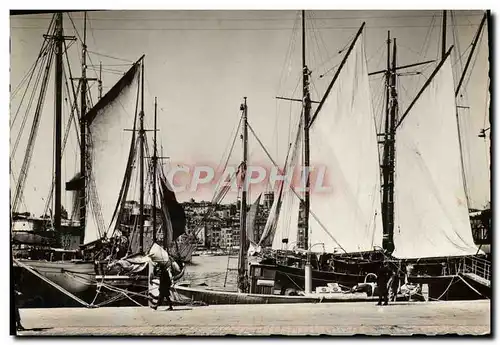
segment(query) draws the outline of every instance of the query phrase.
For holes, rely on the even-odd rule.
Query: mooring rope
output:
[[[55,288],[66,295],[84,306],[88,308],[92,308],[93,306],[84,301],[62,287],[48,279],[32,268],[26,265],[18,260],[14,258],[13,259],[13,260],[16,264],[25,269],[42,280]]]
[[[480,293],[480,292],[469,284],[464,278],[459,275],[457,275],[468,287],[481,296],[489,300],[489,298]]]
[[[140,293],[134,292],[119,288],[103,282],[104,278],[101,282],[97,284],[97,292],[92,303],[88,303],[73,294],[44,276],[31,267],[23,263],[16,259],[12,259],[16,264],[25,269],[40,279],[87,308],[97,308],[121,299],[127,298],[139,306],[144,306],[129,296],[131,295],[148,298],[147,293],[149,292],[149,288]],[[119,294],[109,299],[98,304],[94,304],[98,296],[101,292],[102,287],[106,288],[111,291]],[[72,278],[82,283],[88,284],[94,281],[78,276],[78,274],[88,275],[87,274],[65,270],[64,273],[72,276]]]

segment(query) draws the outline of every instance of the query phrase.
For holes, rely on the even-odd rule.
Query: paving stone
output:
[[[30,330],[18,333],[19,335],[40,336],[57,335],[207,335],[220,336],[229,334],[240,335],[271,335],[275,334],[292,335],[349,335],[358,334],[377,335],[384,334],[401,335],[424,334],[463,334],[484,335],[490,333],[490,300],[478,301],[443,302],[398,302],[385,307],[380,307],[370,303],[304,304],[272,305],[233,305],[197,307],[179,307],[174,311],[166,311],[164,307],[156,311],[146,307],[132,307],[87,309],[83,308],[21,309],[22,324]]]

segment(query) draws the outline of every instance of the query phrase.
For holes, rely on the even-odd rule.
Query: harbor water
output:
[[[231,270],[227,271],[228,263],[228,255],[221,256],[201,255],[199,256],[193,256],[191,262],[187,264],[184,275],[180,281],[181,282],[190,282],[192,286],[205,284],[211,288],[221,289],[231,291],[237,291],[237,271],[235,270],[237,267],[237,258],[231,257],[229,263],[229,267]],[[226,278],[226,271],[227,273],[227,281]]]

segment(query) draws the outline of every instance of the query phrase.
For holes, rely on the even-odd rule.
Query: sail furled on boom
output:
[[[473,241],[466,197],[463,180],[456,113],[453,76],[450,58],[448,57],[429,85],[424,91],[399,126],[396,133],[396,157],[394,251],[393,256],[400,258],[422,258],[451,256],[474,255],[478,250]]]
[[[106,236],[111,234],[115,229],[120,207],[127,195],[132,169],[132,162],[135,156],[135,143],[136,139],[135,128],[137,117],[139,89],[140,63],[135,63],[124,75],[99,101],[84,117],[88,127],[88,147],[91,170],[88,174],[92,180],[89,184],[93,190],[88,194],[91,195],[90,205],[94,215],[99,214],[101,219],[87,215],[87,227],[85,233],[85,242],[87,243],[96,239],[101,229]],[[99,208],[98,212],[94,208]]]
[[[314,216],[310,218],[310,247],[313,251],[340,252],[357,252],[370,251],[382,246],[382,231],[380,189],[380,177],[378,147],[375,120],[372,112],[369,82],[363,37],[358,38],[335,83],[327,95],[321,108],[310,128],[311,164],[314,168],[313,173],[324,168],[325,177],[322,185],[323,189],[315,188],[317,181],[312,184],[310,211]]]
[[[185,233],[186,221],[185,211],[182,206],[177,200],[173,190],[164,174],[161,168],[159,173],[160,189],[161,213],[164,231],[164,247],[168,249],[175,240]]]

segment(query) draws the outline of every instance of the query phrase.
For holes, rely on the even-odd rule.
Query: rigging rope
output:
[[[427,56],[430,45],[430,39],[432,32],[434,29],[434,24],[436,20],[436,16],[434,15],[433,15],[430,22],[424,41],[420,50],[420,51],[424,51],[425,48],[425,52],[423,56],[424,60]]]
[[[79,298],[55,283],[45,277],[29,266],[28,266],[14,258],[13,259],[14,263],[25,269],[42,280],[43,281],[52,286],[64,294],[86,307],[91,307],[88,303]]]
[[[53,42],[52,40],[44,40],[38,56],[35,62],[32,67],[33,70],[31,75],[30,76],[29,80],[22,98],[20,103],[22,104],[25,95],[29,87],[29,85],[32,79],[33,74],[36,68],[36,66],[41,57],[43,57],[42,58],[46,56],[47,52],[49,52],[51,47],[50,47]],[[48,34],[53,30],[55,30],[55,16],[54,14],[47,30],[46,35],[50,35]],[[11,97],[11,99],[14,97],[17,92],[21,87],[23,81],[21,81],[14,91]],[[17,116],[18,109],[15,116],[14,120],[11,124],[11,129],[13,125]],[[40,65],[43,66],[43,63]],[[54,28],[52,27],[54,24]],[[25,79],[24,77],[23,80]]]
[[[76,94],[81,86],[79,82],[76,92],[74,89],[73,83],[71,83],[73,87],[73,96],[74,102],[71,108],[70,116],[68,119],[63,140],[62,147],[62,153],[65,150],[71,126],[71,121],[73,120],[75,124],[75,129],[77,133],[77,139],[80,143],[78,130],[76,127],[77,120],[75,118],[74,112],[75,108],[79,115],[77,104],[77,98]],[[55,187],[55,176],[52,174],[53,177],[51,185],[44,208],[44,213],[42,214],[47,214],[48,209],[51,203],[53,195],[53,191]],[[71,92],[70,94],[67,78],[65,78],[65,82],[66,88],[69,96],[71,102]],[[69,70],[70,81],[72,79],[71,70]],[[63,71],[64,77],[66,77],[64,70],[63,66]],[[68,65],[69,67],[69,61],[67,61]]]
[[[27,176],[32,156],[34,145],[38,131],[39,124],[40,120],[41,110],[45,97],[46,93],[46,89],[51,65],[50,62],[54,53],[54,49],[51,49],[49,55],[50,59],[48,60],[49,62],[46,67],[40,91],[40,96],[38,100],[34,118],[27,145],[26,152],[21,169],[21,171],[16,188],[13,203],[12,212],[17,212],[17,210],[19,199],[23,194],[24,189]]]
[[[224,172],[226,169],[232,153],[233,153],[234,148],[236,141],[236,140],[239,136],[239,130],[241,126],[242,121],[242,117],[240,117],[240,119],[236,128],[232,143],[231,144],[227,158],[226,158],[222,172]],[[219,164],[217,168],[217,171],[220,171],[220,169],[222,162],[224,158],[224,155],[223,155]],[[219,186],[215,187],[218,188]]]
[[[25,115],[23,118],[19,132],[12,149],[11,153],[11,157],[15,156],[27,119],[33,103],[33,101],[37,92],[39,83],[42,78],[43,72],[48,73],[47,70],[51,68],[51,63],[53,55],[53,44],[51,44],[48,49],[48,51],[43,57],[40,66],[41,67],[35,80],[35,83],[32,90],[25,113]],[[17,117],[24,99],[26,93],[29,87],[27,87],[16,112],[15,118]],[[43,83],[39,93],[42,99],[42,91],[44,88]]]
[[[328,51],[327,46],[319,29],[314,22],[318,19],[315,16],[314,12],[311,11],[306,13],[310,16],[310,21],[311,25],[313,28],[313,33],[315,37],[317,46],[318,48],[319,55],[321,56],[321,46],[319,41],[320,40],[326,56],[326,58],[322,59],[320,64],[315,68],[318,68],[322,66],[327,62],[326,60],[330,55]],[[319,40],[318,39],[319,36]]]
[[[106,57],[113,59],[130,63],[134,63],[133,61],[125,59],[119,58],[104,54],[88,50],[87,52],[90,53],[94,54],[99,56]]]

